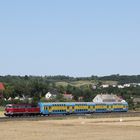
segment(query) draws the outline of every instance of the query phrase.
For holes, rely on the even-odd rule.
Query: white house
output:
[[[52,95],[49,91],[48,93],[46,93],[45,97],[46,99],[50,99]]]
[[[126,87],[130,87],[132,85],[128,84],[124,84],[123,86]]]
[[[121,98],[116,95],[112,94],[98,94],[93,100],[93,102],[97,103],[110,102],[120,102],[123,100]]]
[[[105,85],[101,85],[102,88],[108,88],[110,86],[106,84]]]
[[[118,84],[118,88],[123,89],[124,87],[125,86],[119,85]]]
[[[45,98],[48,99],[55,98],[56,96],[56,94],[53,94],[49,92],[47,94],[46,92]]]
[[[114,84],[114,85],[111,86],[115,88],[116,86],[118,86]]]

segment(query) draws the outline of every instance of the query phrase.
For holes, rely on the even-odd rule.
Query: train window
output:
[[[6,108],[12,108],[12,106],[8,105],[7,104]]]
[[[88,109],[90,109],[90,106],[88,106]]]
[[[69,109],[69,106],[67,106],[67,109]]]
[[[16,108],[27,108],[27,106],[16,106]]]
[[[72,106],[72,109],[74,109],[74,106]]]
[[[19,109],[23,107],[21,106],[15,106],[15,108],[19,108]],[[25,106],[24,107],[25,109]]]
[[[27,106],[27,108],[31,108],[31,106]]]

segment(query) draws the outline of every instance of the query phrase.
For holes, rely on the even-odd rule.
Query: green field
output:
[[[3,111],[4,111],[4,107],[1,107],[0,105],[0,112]]]
[[[65,86],[69,85],[77,87],[83,86],[96,85],[97,85],[98,82],[93,80],[78,80],[80,81],[68,82],[63,81],[61,82],[56,82],[57,87],[58,86],[62,85],[60,86]],[[100,81],[104,84],[109,84],[110,85],[117,84],[117,82],[115,81]]]

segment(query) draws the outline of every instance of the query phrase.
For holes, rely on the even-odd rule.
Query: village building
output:
[[[63,98],[67,100],[72,100],[73,99],[73,95],[71,94],[69,94],[65,93],[64,95],[63,93]]]
[[[98,103],[111,102],[124,102],[124,100],[116,95],[112,94],[98,94],[93,100],[93,102]]]
[[[0,82],[0,91],[4,91],[5,89],[4,84]]]
[[[5,89],[4,84],[0,82],[0,98],[3,98],[3,92]]]
[[[133,98],[133,102],[135,105],[140,104],[140,98]]]

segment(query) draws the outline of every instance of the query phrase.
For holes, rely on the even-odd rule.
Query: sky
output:
[[[140,0],[64,0],[25,0],[21,1],[17,0],[0,0],[0,75],[36,75],[40,76],[49,75],[64,75],[78,77],[84,77],[94,75],[102,76],[115,74],[128,75],[133,75],[140,74],[140,21]]]

